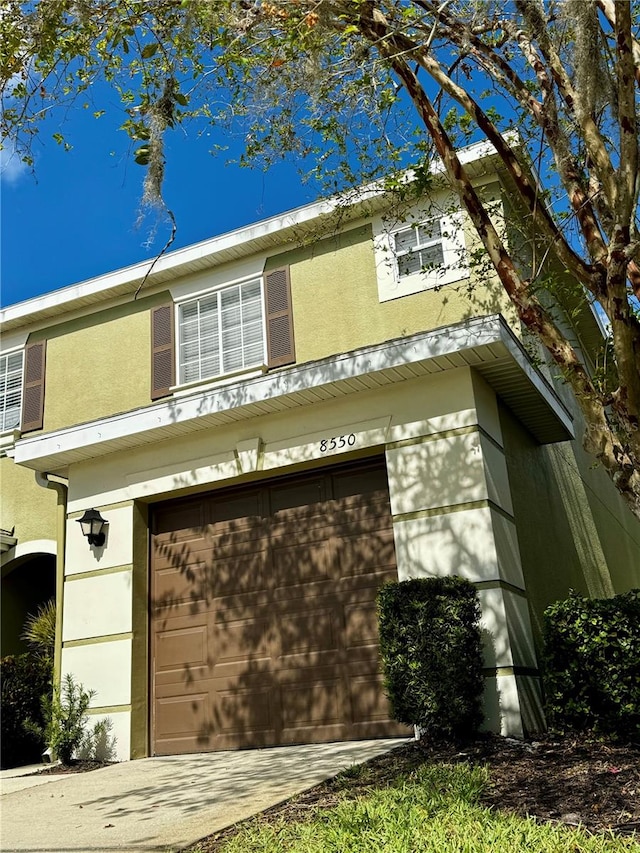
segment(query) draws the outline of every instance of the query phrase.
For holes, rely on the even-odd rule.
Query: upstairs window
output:
[[[21,351],[0,356],[0,432],[10,431],[20,426],[22,399],[23,373],[23,352]]]
[[[444,264],[443,239],[440,220],[434,220],[416,225],[412,225],[394,234],[394,251],[399,279],[421,272],[441,268]]]
[[[406,211],[406,219],[402,223],[396,220],[391,224],[384,215],[373,218],[373,241],[379,299],[381,303],[454,283],[469,278],[470,274],[466,243],[463,213],[456,206],[455,198],[441,197],[428,204],[417,204]]]
[[[264,312],[261,280],[257,279],[221,289],[178,306],[179,383],[189,383],[232,373],[265,364]]]

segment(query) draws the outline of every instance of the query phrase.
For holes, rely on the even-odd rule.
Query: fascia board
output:
[[[218,256],[229,250],[243,248],[248,254],[259,240],[269,237],[291,237],[291,231],[317,222],[341,209],[357,218],[361,205],[384,199],[384,182],[379,181],[352,191],[305,205],[209,239],[168,253],[156,261],[151,259],[0,309],[0,327],[13,327],[21,323],[36,322],[40,316],[51,316],[52,311],[68,312],[91,302],[101,302],[104,298],[131,293],[154,265],[148,279],[148,287],[166,282],[169,277],[175,278],[190,271],[189,264],[206,259],[213,266]],[[485,140],[466,147],[458,152],[459,160],[467,166],[497,157],[495,148]],[[433,159],[431,173],[436,176],[445,172],[439,157]],[[512,146],[521,144],[516,133],[504,135]],[[411,180],[411,169],[406,174],[407,181]]]

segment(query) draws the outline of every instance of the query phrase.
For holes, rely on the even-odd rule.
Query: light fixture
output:
[[[104,544],[105,540],[104,525],[108,523],[105,519],[101,517],[100,512],[92,508],[85,511],[83,517],[77,520],[81,526],[83,535],[87,537],[89,544],[99,546]]]

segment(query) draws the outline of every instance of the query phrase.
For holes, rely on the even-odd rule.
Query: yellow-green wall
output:
[[[293,312],[297,362],[302,363],[422,331],[456,323],[480,315],[510,311],[502,290],[493,283],[491,287],[473,279],[460,282],[381,303],[379,302],[371,227],[366,225],[308,247],[270,258],[267,269],[290,263]]]
[[[56,541],[56,512],[57,500],[55,491],[41,487],[36,483],[34,472],[16,465],[10,457],[0,457],[0,527],[5,530],[15,529],[14,536],[23,544],[33,540],[49,539]]]
[[[541,447],[505,407],[501,407],[501,421],[521,557],[536,636],[540,639],[543,611],[552,602],[566,598],[571,589],[590,597],[608,597],[640,586],[640,524],[626,507],[602,469],[598,469],[577,442],[565,442]]]
[[[273,255],[267,262],[267,269],[290,264],[297,364],[319,359],[486,314],[503,313],[515,324],[514,313],[495,278],[474,273],[470,279],[380,303],[379,298],[371,226],[365,225],[283,254]],[[171,298],[166,291],[138,301],[126,303],[40,331],[37,336],[47,338],[44,431],[51,431],[150,405],[150,308]],[[199,287],[206,287],[206,279],[199,277]]]
[[[44,430],[49,431],[134,409],[150,403],[150,317],[148,309],[129,313],[95,315],[84,327],[70,329],[47,340]]]

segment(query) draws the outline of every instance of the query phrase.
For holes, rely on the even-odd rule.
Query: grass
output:
[[[353,796],[354,783],[362,781],[354,771],[347,771],[337,779],[335,804],[330,807],[310,807],[304,817],[293,815],[278,818],[259,816],[241,825],[238,832],[215,848],[218,853],[495,853],[500,850],[514,853],[640,853],[640,843],[633,839],[624,839],[610,835],[592,835],[560,825],[539,822],[496,811],[481,805],[479,801],[488,780],[486,769],[465,764],[440,764],[424,765],[373,790],[359,791]],[[210,849],[194,847],[194,853]]]

